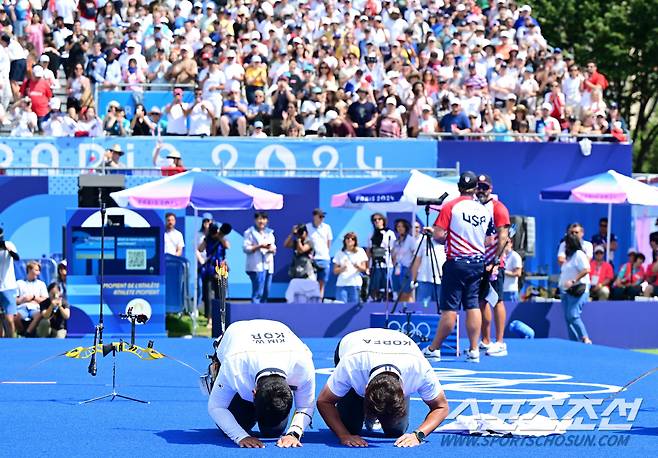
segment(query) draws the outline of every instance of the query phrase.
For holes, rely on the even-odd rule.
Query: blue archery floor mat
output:
[[[380,458],[414,454],[468,456],[486,447],[486,456],[656,456],[658,449],[658,373],[646,377],[611,399],[606,399],[634,378],[658,365],[658,356],[624,350],[551,339],[508,340],[509,357],[496,358],[483,356],[479,364],[467,363],[461,359],[434,363],[453,411],[464,408],[463,414],[470,415],[475,404],[480,413],[490,413],[496,402],[501,402],[500,412],[509,412],[515,400],[520,413],[530,412],[544,398],[560,419],[577,405],[591,407],[575,414],[589,430],[531,440],[466,436],[434,433],[420,449],[394,449],[392,439],[368,438],[370,446],[364,449],[349,449],[341,446],[316,412],[312,427],[303,438],[303,449],[279,450],[271,439],[264,450],[242,450],[224,438],[207,414],[207,400],[198,388],[198,373],[169,359],[145,361],[129,353],[117,354],[117,383],[120,394],[151,401],[148,405],[119,400],[79,405],[79,401],[111,392],[112,356],[98,359],[98,375],[92,378],[87,371],[89,360],[57,357],[32,367],[35,363],[78,346],[92,344],[88,339],[0,339],[0,431],[5,439],[0,442],[0,456],[24,457],[45,456],[159,456],[273,456],[370,456]],[[208,366],[204,355],[212,349],[210,339],[159,339],[154,344],[158,351],[188,363],[200,373]],[[314,353],[319,393],[331,371],[337,339],[304,339]],[[418,427],[428,411],[423,401],[412,399],[410,410],[410,428]]]

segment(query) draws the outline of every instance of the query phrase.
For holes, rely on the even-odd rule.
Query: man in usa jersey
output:
[[[443,268],[442,288],[440,294],[441,318],[433,342],[422,351],[428,359],[440,360],[440,349],[443,342],[454,329],[458,312],[462,307],[466,312],[466,325],[469,342],[469,349],[466,353],[466,360],[470,362],[479,362],[479,351],[478,344],[482,319],[479,304],[479,290],[484,272],[485,240],[490,230],[491,216],[489,212],[475,197],[478,178],[473,172],[468,171],[461,174],[458,185],[461,196],[446,203],[434,224],[435,236],[438,240],[443,240],[446,246],[446,261]]]
[[[485,258],[485,279],[489,283],[480,289],[480,307],[482,314],[482,327],[481,332],[482,338],[479,348],[486,351],[488,356],[507,356],[507,347],[503,341],[506,318],[506,311],[503,299],[503,286],[505,270],[503,252],[509,236],[510,218],[508,209],[501,201],[493,198],[492,194],[493,186],[491,178],[485,174],[480,174],[478,178],[476,196],[490,214],[492,219],[494,230],[486,239]],[[496,292],[498,298],[495,304],[488,304],[487,298],[490,287]],[[496,342],[491,342],[491,328],[492,314],[491,307],[494,308],[493,316],[496,329]]]

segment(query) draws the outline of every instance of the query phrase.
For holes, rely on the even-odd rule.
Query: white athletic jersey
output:
[[[469,196],[461,196],[444,204],[440,214],[434,224],[447,232],[446,247],[446,254],[448,259],[460,258],[470,258],[483,257],[485,253],[485,239],[491,228],[491,214],[483,204]]]
[[[486,249],[485,260],[488,264],[496,257],[498,246],[498,234],[496,228],[503,226],[508,226],[511,224],[508,210],[504,204],[498,200],[490,199],[484,206],[489,211],[492,218],[493,229],[492,230],[486,241]],[[504,266],[503,261],[503,257],[499,255],[501,259],[501,266]]]
[[[238,424],[234,417],[227,410],[235,394],[248,401],[252,401],[257,376],[264,371],[269,370],[282,371],[293,391],[295,407],[295,412],[302,412],[312,418],[315,404],[315,371],[310,350],[287,326],[280,322],[269,320],[250,320],[235,322],[228,327],[217,349],[216,353],[221,365],[219,372],[208,402],[208,410],[215,423],[236,443],[249,435]]]
[[[365,389],[373,370],[384,365],[394,366],[399,372],[405,397],[417,392],[424,401],[434,400],[442,391],[441,385],[435,372],[416,344],[412,339],[398,331],[380,328],[371,328],[353,332],[343,337],[339,345],[339,361],[326,385],[335,396],[344,397],[352,387],[360,397],[365,395]]]

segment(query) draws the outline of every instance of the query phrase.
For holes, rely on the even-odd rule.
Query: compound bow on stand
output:
[[[205,395],[210,395],[219,371],[220,364],[216,354],[216,350],[226,329],[226,302],[228,286],[228,266],[224,260],[221,263],[217,262],[215,269],[218,291],[218,296],[220,319],[220,332],[219,337],[213,342],[213,353],[206,356],[210,361],[208,368],[207,373],[201,376],[199,381],[201,390]]]

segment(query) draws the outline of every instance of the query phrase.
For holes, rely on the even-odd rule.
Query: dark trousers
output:
[[[642,294],[641,286],[637,285],[632,286],[622,287],[614,287],[611,289],[610,300],[633,300],[637,296],[641,296]]]
[[[255,406],[253,402],[243,400],[238,394],[236,394],[229,405],[228,409],[242,428],[247,432],[251,432],[257,422]],[[280,437],[283,433],[288,423],[288,418],[286,417],[280,424],[273,426],[264,426],[259,423],[259,429],[261,437],[269,438]]]
[[[349,432],[353,435],[361,435],[364,424],[366,421],[364,403],[364,398],[356,393],[352,387],[344,397],[340,398],[336,405],[341,421]],[[409,424],[408,407],[407,410],[407,415],[390,424],[381,423],[385,437],[399,437],[405,433]],[[335,349],[334,360],[336,366],[339,361],[339,353],[340,341]],[[374,419],[368,419],[368,424],[374,422]]]
[[[207,319],[211,319],[212,315],[212,299],[219,299],[219,287],[216,279],[213,276],[209,277],[203,278],[202,283],[202,298],[204,305],[204,314]]]

